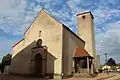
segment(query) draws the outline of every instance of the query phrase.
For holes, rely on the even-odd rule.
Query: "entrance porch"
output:
[[[30,71],[32,76],[44,78],[48,78],[52,79],[54,76],[54,62],[56,58],[56,57],[51,54],[47,49],[49,48],[45,46],[41,46],[42,43],[40,42],[43,40],[39,39],[37,42],[37,46],[32,48],[31,49],[31,53],[30,60],[31,58],[30,63],[30,67],[29,65]]]
[[[93,57],[89,55],[87,51],[84,49],[80,47],[77,47],[73,58],[73,62],[74,66],[73,64],[74,70],[75,75],[77,72],[79,74],[84,73],[91,74],[89,73],[93,74]]]

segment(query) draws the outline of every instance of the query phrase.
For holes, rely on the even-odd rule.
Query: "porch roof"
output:
[[[73,55],[74,59],[76,57],[88,57],[93,58],[84,48],[78,47],[75,49],[74,57]]]

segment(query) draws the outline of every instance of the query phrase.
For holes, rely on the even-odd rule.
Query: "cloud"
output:
[[[19,36],[20,37],[14,36],[11,37],[9,34],[7,37],[5,37],[0,35],[0,46],[1,44],[0,49],[0,62],[4,55],[5,55],[9,53],[12,53],[11,49],[12,51],[12,45],[16,43],[16,41],[20,40],[21,37]],[[1,32],[0,31],[0,33],[1,33]]]
[[[92,11],[95,18],[95,20],[94,20],[96,24],[102,24],[107,21],[110,20],[114,19],[112,18],[119,15],[120,17],[120,10],[116,9],[106,9],[98,8]]]
[[[95,28],[96,36],[96,40],[97,54],[101,54],[102,58],[102,64],[104,61],[104,53],[107,52],[116,58],[118,60],[120,59],[114,56],[115,53],[115,55],[119,54],[119,36],[120,38],[119,34],[120,28],[119,30],[120,22],[119,20],[120,16],[120,6],[118,6],[120,2],[120,0],[91,0],[93,1],[87,0],[46,0],[0,0],[1,1],[0,6],[0,34],[0,38],[4,40],[1,40],[1,43],[4,43],[8,46],[11,46],[12,43],[6,43],[4,42],[7,42],[7,39],[12,42],[14,42],[18,40],[18,36],[20,38],[23,34],[26,29],[31,23],[35,18],[35,17],[39,11],[43,8],[45,8],[45,10],[59,21],[63,23],[68,26],[71,30],[75,32],[77,27],[77,21],[76,14],[85,11],[90,11],[92,12],[94,16]],[[7,47],[6,51],[9,51],[11,47]],[[6,50],[4,49],[5,50],[1,52],[3,52]],[[8,48],[9,50],[7,50]]]
[[[42,7],[45,8],[46,12],[48,13],[60,22],[61,22],[67,25],[68,26],[70,26],[71,30],[74,25],[76,25],[72,22],[73,18],[75,21],[76,17],[76,15],[74,19],[72,14],[71,13],[71,12],[68,6],[64,3],[62,2],[64,1],[60,1],[50,0],[52,1],[48,0],[47,1],[43,2],[45,1],[36,1],[39,3],[34,2],[30,3],[29,4],[28,6],[29,6],[30,9],[30,7],[29,5],[30,5],[34,3],[38,4],[33,8],[31,8],[31,11],[33,11],[38,13],[38,9],[39,11]],[[31,16],[27,18],[33,18]],[[35,10],[36,8],[36,12]],[[72,19],[71,18],[72,15]],[[38,6],[40,7],[37,7]]]
[[[120,8],[120,6],[118,6],[120,2],[120,0],[99,0],[99,3],[98,8],[100,4],[100,7],[107,8],[113,8],[111,9],[115,8],[114,9],[118,8],[116,9]]]
[[[100,0],[91,0],[93,1],[87,0],[68,0],[67,2],[68,6],[70,9],[72,15],[70,16],[72,16],[71,21],[72,19],[71,23],[76,26],[77,22],[76,24],[77,20],[76,22],[76,13],[86,12],[87,11],[91,11],[93,13],[95,26],[96,33],[103,32],[107,31],[104,29],[106,29],[104,25],[107,21],[111,21],[111,23],[114,19],[112,18],[119,17],[120,15],[120,10],[117,8],[110,8],[109,3],[113,4],[117,4],[115,3],[116,2],[112,3],[113,0],[104,0],[106,1]],[[117,1],[119,0],[115,0]]]
[[[107,26],[106,32],[104,33],[100,33],[96,35],[96,43],[97,53],[101,55],[101,61],[103,64],[105,59],[104,55],[105,53],[109,53],[108,54],[109,59],[110,57],[114,58],[118,63],[120,60],[120,58],[117,56],[120,56],[120,33],[119,35],[120,29],[120,21],[116,21],[118,22],[109,23],[104,26]]]
[[[0,15],[0,29],[5,30],[3,31],[7,33],[16,34],[14,32],[18,31],[19,32],[21,28],[22,25],[25,24],[25,15],[26,9],[25,11],[26,7],[27,1],[23,0],[1,0],[0,7],[0,12],[1,10]],[[21,34],[24,32],[20,33]]]
[[[27,9],[28,7],[30,11],[27,11],[28,14],[27,19],[27,20],[31,20],[34,19],[35,14],[38,10],[39,12],[39,8],[41,9],[42,7],[46,9],[48,13],[55,17],[56,19],[65,24],[72,30],[75,32],[76,30],[77,23],[76,14],[80,12],[87,11],[92,11],[93,15],[94,15],[95,19],[94,18],[95,24],[96,40],[97,54],[100,54],[101,56],[101,62],[104,63],[104,54],[105,52],[109,53],[109,57],[113,57],[117,59],[115,60],[119,60],[119,58],[116,58],[116,56],[119,52],[119,50],[116,46],[115,48],[116,44],[119,48],[119,42],[117,38],[119,37],[118,33],[119,31],[119,27],[112,27],[115,26],[119,26],[119,22],[116,23],[117,19],[120,15],[120,12],[118,7],[117,9],[115,5],[119,3],[116,3],[118,0],[115,2],[112,1],[114,0],[105,0],[107,1],[99,0],[90,1],[88,0],[70,0],[62,2],[63,1],[49,0],[43,1],[37,0],[32,2],[29,3]],[[111,5],[115,7],[112,8],[110,7]],[[113,53],[114,50],[114,55]],[[111,55],[113,56],[110,56]]]
[[[68,0],[67,3],[71,10],[73,14],[80,12],[87,11],[91,11],[96,5],[96,0],[91,0],[93,1],[87,0]]]
[[[117,16],[120,11],[117,9],[110,9],[107,7],[105,7],[106,6],[110,4],[110,3],[115,5],[119,0],[116,0],[116,2],[113,2],[113,0],[102,1],[102,0],[97,1],[95,0],[91,1],[87,0],[70,0],[66,1],[48,0],[43,1],[39,0],[10,0],[12,1],[7,0],[3,0],[1,1],[0,10],[3,12],[0,12],[0,28],[4,30],[6,33],[10,32],[15,35],[22,34],[28,26],[32,22],[39,11],[42,7],[46,9],[56,18],[62,22],[68,25],[69,26],[76,26],[77,23],[76,18],[76,13],[84,11],[92,11],[95,17],[95,23],[100,24],[101,22],[101,24],[110,19],[111,19],[111,15],[112,17],[115,13]],[[2,27],[5,26],[6,26],[6,28]],[[103,7],[105,8],[104,10]],[[96,8],[97,6],[97,10]],[[17,26],[19,27],[16,27]]]

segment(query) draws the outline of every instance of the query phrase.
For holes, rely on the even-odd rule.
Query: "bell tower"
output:
[[[89,54],[93,57],[94,57],[94,66],[95,70],[96,70],[95,66],[96,68],[96,56],[95,41],[94,27],[93,20],[94,18],[91,12],[85,12],[83,13],[77,14],[77,24],[78,22],[77,32],[78,36],[84,40],[85,42],[85,48]]]

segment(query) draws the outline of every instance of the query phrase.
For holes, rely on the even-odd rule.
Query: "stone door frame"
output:
[[[42,55],[42,76],[45,76],[47,69],[46,71],[47,67],[47,51],[43,48],[32,48],[31,51],[31,57],[30,60],[31,58],[30,62],[31,60],[31,66],[30,64],[31,68],[30,67],[31,71],[31,75],[32,73],[34,76],[35,68],[35,60],[34,62],[35,55],[39,54]]]

